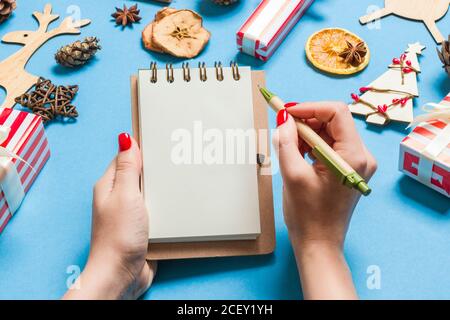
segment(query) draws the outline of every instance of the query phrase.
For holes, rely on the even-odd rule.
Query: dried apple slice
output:
[[[145,48],[149,50],[162,53],[163,52],[162,49],[154,45],[151,39],[152,39],[153,27],[154,22],[152,22],[146,26],[142,32],[142,40]]]
[[[179,10],[169,7],[164,7],[164,8],[160,10],[156,13],[154,21],[158,21],[165,17],[167,17],[166,16],[178,11]]]
[[[160,20],[166,16],[173,13],[177,11],[176,9],[168,7],[165,7],[156,13],[155,18],[155,20],[150,23],[146,26],[142,32],[142,40],[145,47],[149,50],[162,53],[164,51],[153,43],[152,41],[153,27],[154,23]]]
[[[192,58],[198,55],[203,49],[209,40],[210,34],[202,25],[202,17],[193,11],[189,10],[180,10],[170,14],[155,22],[153,26],[153,30],[152,41],[153,45],[160,48],[165,52],[177,57]]]

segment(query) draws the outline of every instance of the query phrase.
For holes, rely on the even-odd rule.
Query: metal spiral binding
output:
[[[151,77],[150,79],[151,83],[156,83],[157,81],[157,63],[155,62],[151,62],[150,67],[151,73]]]
[[[237,81],[241,80],[240,79],[240,76],[238,64],[236,62],[232,61],[230,63],[231,70],[232,68],[233,79]]]
[[[199,70],[200,80],[204,82],[207,81],[207,72],[205,62],[199,62]]]
[[[256,158],[257,163],[259,166],[263,166],[265,161],[265,155],[263,154],[257,153]]]
[[[167,63],[166,66],[166,74],[167,82],[172,83],[174,82],[174,74],[173,65],[171,63]]]
[[[216,70],[216,77],[218,81],[223,81],[224,79],[222,64],[220,61],[219,62],[215,62],[214,66]]]
[[[215,76],[218,81],[223,81],[225,78],[222,64],[219,60],[214,63],[215,72]],[[188,62],[182,62],[182,69],[183,79],[186,83],[191,81],[191,72],[190,67]],[[173,63],[166,63],[166,79],[168,83],[172,83],[175,81]],[[232,76],[235,81],[240,81],[241,77],[238,64],[234,61],[230,61],[230,67],[232,72]],[[202,82],[207,81],[207,70],[205,62],[199,62],[198,66],[199,70],[199,77]],[[151,76],[150,79],[151,83],[156,83],[158,80],[158,71],[156,62],[151,62],[150,67]]]
[[[184,63],[183,61],[182,67],[183,73],[183,77],[184,81],[189,82],[191,79],[190,72],[189,63]]]

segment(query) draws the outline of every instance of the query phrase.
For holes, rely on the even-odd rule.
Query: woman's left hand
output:
[[[146,258],[148,242],[148,215],[139,185],[142,163],[140,151],[136,141],[123,132],[119,137],[119,153],[113,160],[103,176],[99,179],[94,188],[91,246],[88,261],[76,285],[65,294],[64,299],[136,299],[150,287],[156,271],[156,262],[147,262]]]

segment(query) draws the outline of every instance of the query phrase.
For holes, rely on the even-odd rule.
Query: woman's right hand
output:
[[[304,255],[308,255],[313,252],[327,252],[338,258],[342,257],[342,250],[345,237],[353,211],[360,197],[359,192],[344,186],[330,170],[320,162],[315,160],[311,166],[303,157],[312,150],[298,135],[293,117],[304,120],[311,127],[345,160],[367,181],[374,173],[377,167],[375,159],[366,148],[356,129],[350,112],[345,104],[336,102],[315,102],[298,104],[292,103],[286,104],[286,109],[281,110],[277,115],[277,132],[274,136],[274,144],[279,156],[280,168],[284,183],[283,196],[283,211],[290,238],[296,252],[297,259],[300,265],[305,262]]]
[[[358,192],[343,185],[329,169],[320,162],[316,161],[311,165],[304,159],[304,155],[312,150],[298,136],[293,116],[304,120],[345,160],[362,176],[368,180],[376,170],[376,161],[367,149],[359,136],[347,106],[341,103],[333,102],[318,102],[297,104],[280,111],[277,116],[278,133],[274,139],[275,146],[278,150],[281,173],[284,181],[283,204],[286,223],[291,236],[301,242],[316,241],[327,241],[342,247],[352,212],[360,196]]]

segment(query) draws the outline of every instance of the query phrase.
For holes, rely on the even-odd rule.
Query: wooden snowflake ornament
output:
[[[368,123],[379,125],[385,125],[391,121],[396,121],[410,123],[413,119],[413,99],[419,96],[417,81],[417,75],[421,72],[418,60],[418,56],[426,48],[419,43],[409,45],[407,50],[399,57],[394,58],[389,66],[389,70],[382,75],[368,86],[360,88],[360,95],[352,94],[353,103],[348,106],[352,113],[365,116]]]

